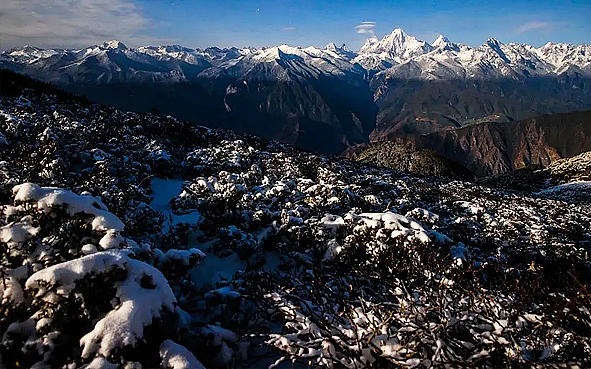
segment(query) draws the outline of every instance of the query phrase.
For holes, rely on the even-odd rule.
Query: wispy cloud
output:
[[[130,0],[43,0],[33,1],[11,0],[2,0],[0,15],[2,30],[0,37],[1,47],[5,48],[27,44],[42,46],[81,47],[101,42],[111,39],[117,39],[134,44],[139,44],[147,42],[160,41],[149,37],[149,30],[153,28],[155,22],[144,15],[143,10],[137,3]]]
[[[283,30],[281,31],[286,32],[292,32],[296,31],[296,27],[285,27],[281,29]]]
[[[516,30],[519,34],[531,31],[545,29],[550,27],[550,24],[546,22],[540,21],[530,21],[525,23],[524,23],[520,26]]]
[[[362,34],[369,34],[371,38],[375,37],[375,32],[376,22],[372,21],[366,21],[362,22],[356,26],[355,27],[357,33]]]

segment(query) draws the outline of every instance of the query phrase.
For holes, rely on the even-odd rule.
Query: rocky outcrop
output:
[[[397,170],[406,171],[413,174],[445,177],[463,180],[470,180],[474,178],[474,174],[460,164],[442,156],[429,149],[424,149],[416,151],[404,146],[395,144],[394,142],[382,142],[369,146],[354,158],[358,161]]]

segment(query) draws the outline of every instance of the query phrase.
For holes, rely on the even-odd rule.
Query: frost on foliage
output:
[[[135,259],[139,257],[165,264],[167,270],[184,270],[193,266],[205,256],[199,249],[181,250],[170,249],[158,260],[157,253],[152,253],[147,245],[140,247],[133,241],[122,237],[119,232],[123,230],[123,223],[94,197],[87,195],[80,196],[62,189],[42,187],[32,184],[14,186],[15,202],[20,206],[3,206],[3,213],[10,218],[22,213],[27,215],[0,228],[1,241],[16,252],[27,253],[26,249],[16,247],[32,238],[35,243],[34,253],[43,256],[55,252],[50,244],[61,245],[59,232],[70,230],[79,233],[80,246],[72,245],[70,251],[83,257],[76,258],[71,255],[66,261],[46,264],[36,263],[34,258],[25,258],[22,267],[15,269],[1,267],[0,295],[2,299],[2,311],[14,314],[25,314],[35,311],[28,320],[12,322],[2,338],[2,350],[12,355],[21,338],[29,342],[22,353],[30,358],[30,364],[54,366],[57,347],[68,349],[72,339],[83,348],[79,355],[89,363],[83,367],[91,368],[118,367],[118,364],[107,361],[121,354],[122,349],[146,343],[145,328],[159,321],[167,321],[181,310],[176,308],[176,297],[163,273],[148,263]],[[129,248],[98,251],[96,245],[83,243],[95,230],[104,235],[98,243],[104,250],[124,245]],[[82,219],[82,223],[70,221],[69,217]],[[29,276],[31,261],[35,272]],[[185,325],[189,326],[191,318],[185,318]],[[26,297],[25,291],[32,296],[32,300]],[[84,330],[85,324],[91,324],[88,330]],[[72,321],[72,326],[62,326]],[[74,335],[63,340],[64,335]],[[79,218],[80,214],[91,216]]]
[[[92,362],[85,366],[84,365],[84,369],[118,369],[119,365],[118,364],[109,362],[108,360],[103,357],[100,357],[100,356],[93,359]]]
[[[187,266],[191,264],[191,261],[195,259],[201,260],[206,256],[200,249],[192,248],[188,250],[183,250],[171,249],[163,253],[159,250],[157,250],[158,258],[160,264],[173,263]]]
[[[227,329],[214,325],[207,325],[200,330],[200,334],[210,337],[212,345],[219,350],[214,360],[217,365],[215,366],[224,366],[230,363],[236,354],[234,350],[228,345],[236,345],[238,337],[235,333]]]
[[[182,326],[172,334],[144,332],[151,362],[140,360],[144,366],[192,366],[191,356],[171,342],[158,349],[166,338],[183,345],[209,367],[265,367],[271,364],[300,367],[527,367],[539,364],[560,365],[572,362],[586,368],[591,358],[589,280],[591,209],[584,199],[589,186],[572,182],[589,181],[590,155],[549,168],[560,179],[533,186],[538,192],[518,192],[489,188],[478,183],[414,177],[407,174],[295,150],[289,146],[231,132],[198,127],[172,119],[121,111],[93,105],[81,106],[50,97],[30,98],[26,110],[17,100],[1,96],[0,105],[10,115],[0,128],[11,145],[1,145],[0,188],[5,199],[16,183],[34,182],[100,194],[102,201],[52,188],[24,184],[18,205],[2,208],[3,244],[22,257],[3,254],[4,306],[9,308],[5,346],[26,367],[36,363],[21,361],[41,356],[71,365],[54,347],[64,347],[69,354],[82,336],[85,347],[96,349],[86,360],[75,357],[77,368],[89,363],[111,365],[100,358],[101,338],[94,330],[113,328],[104,321],[132,309],[115,296],[132,274],[118,264],[109,272],[85,275],[65,299],[68,288],[41,286],[32,306],[15,302],[27,276],[19,267],[35,272],[82,255],[115,254],[148,262],[162,272],[179,302],[174,310]],[[125,222],[125,231],[101,218],[104,203]],[[128,356],[115,350],[108,361],[129,369],[136,364],[123,362]],[[161,202],[158,183],[174,185],[176,191]],[[86,328],[69,333],[71,311]],[[157,284],[146,277],[139,287],[151,289]],[[208,253],[201,267],[191,270],[203,257],[196,245]],[[108,301],[94,301],[95,287]],[[55,346],[69,334],[73,342]],[[157,179],[159,172],[176,179]],[[89,223],[104,224],[91,232]],[[133,255],[116,250],[128,246]],[[64,221],[63,214],[75,216]]]
[[[107,231],[98,244],[104,249],[108,249],[119,246],[123,241],[122,237],[117,233],[124,230],[124,225],[118,217],[108,211],[106,207],[101,201],[90,195],[81,196],[69,191],[57,188],[47,187],[41,187],[35,184],[29,183],[14,186],[13,190],[15,203],[21,202],[32,203],[40,210],[46,213],[50,213],[55,208],[63,206],[66,212],[71,216],[80,213],[87,214],[94,217],[91,222],[92,229],[98,231]]]
[[[25,297],[24,292],[18,280],[14,274],[16,274],[14,270],[10,269],[6,269],[2,268],[0,271],[0,304],[3,305],[7,304],[11,302],[16,303],[20,303],[25,301]]]
[[[291,303],[275,292],[266,296],[279,310],[279,311],[287,320],[285,327],[294,333],[282,334],[271,334],[267,343],[285,352],[289,357],[303,359],[318,366],[332,368],[337,363],[346,368],[358,368],[370,365],[376,360],[370,355],[357,357],[348,355],[344,352],[349,348],[347,343],[342,341],[341,335],[354,335],[354,332],[344,319],[335,318],[332,322],[331,327],[320,326],[313,320],[314,314],[312,310],[307,312],[312,314],[309,316],[303,313],[303,308]],[[331,315],[317,317],[319,322]],[[359,352],[358,348],[350,347],[355,351]],[[340,346],[338,350],[335,344]]]
[[[119,300],[119,304],[103,318],[97,322],[93,330],[80,339],[80,343],[83,347],[82,357],[88,357],[93,354],[99,353],[104,356],[108,356],[112,350],[134,344],[143,337],[144,326],[149,325],[153,319],[158,318],[162,309],[174,310],[175,297],[170,287],[161,272],[149,265],[140,261],[132,259],[121,251],[105,251],[56,265],[33,274],[26,282],[26,288],[38,291],[37,295],[45,299],[50,297],[45,286],[52,286],[57,288],[56,294],[66,297],[74,288],[77,281],[92,273],[98,273],[108,271],[114,268],[124,269],[127,277],[116,285],[116,296]]]
[[[40,227],[35,227],[33,219],[31,216],[26,216],[16,222],[14,222],[0,228],[0,242],[4,242],[10,248],[18,246],[29,239],[34,236],[40,231]]]
[[[348,214],[347,216],[355,220],[359,220],[367,226],[371,228],[381,228],[392,231],[390,238],[407,237],[415,238],[421,242],[427,243],[431,241],[428,234],[420,224],[404,216],[390,212],[386,212],[384,213],[363,213],[358,215],[352,214]]]

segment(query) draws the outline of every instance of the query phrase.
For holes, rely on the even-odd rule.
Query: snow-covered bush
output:
[[[122,236],[124,225],[101,201],[87,194],[77,195],[69,191],[26,183],[14,187],[14,205],[3,205],[4,224],[0,231],[2,250],[2,321],[2,363],[9,367],[30,367],[41,368],[88,364],[92,367],[107,367],[112,364],[159,366],[161,361],[158,349],[164,340],[177,338],[185,314],[177,306],[177,299],[165,275],[175,276],[197,265],[205,255],[197,249],[185,250],[170,249],[165,253],[152,251],[146,246],[140,247],[133,241]],[[180,345],[164,344],[162,360],[172,367],[179,367]],[[198,363],[194,357],[187,359],[191,363]],[[151,260],[153,265],[137,259]]]

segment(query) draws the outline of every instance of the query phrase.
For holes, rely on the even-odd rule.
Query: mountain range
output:
[[[379,79],[397,78],[431,80],[444,79],[486,79],[505,78],[520,79],[535,76],[555,76],[567,72],[591,76],[591,45],[579,45],[549,42],[541,47],[514,43],[505,44],[494,38],[488,39],[483,45],[476,47],[455,43],[441,35],[431,44],[406,34],[402,29],[396,29],[381,39],[369,38],[357,53],[343,45],[339,47],[332,42],[322,49],[311,46],[304,48],[285,45],[259,48],[216,48],[196,49],[176,45],[129,48],[121,42],[115,40],[81,49],[42,49],[30,46],[3,51],[0,56],[2,65],[21,70],[25,73],[58,83],[92,82],[99,83],[127,82],[134,81],[168,82],[191,81],[197,78],[241,77],[262,71],[258,65],[272,63],[278,68],[267,68],[262,79],[285,80],[292,78],[316,78],[320,75],[328,75],[343,79],[350,74],[377,74]]]
[[[0,66],[54,84],[88,99],[123,109],[175,116],[205,126],[230,129],[281,141],[307,150],[337,154],[352,146],[370,141],[394,140],[410,135],[420,135],[463,127],[482,122],[506,123],[547,114],[564,113],[591,109],[591,45],[576,45],[550,42],[541,47],[512,43],[504,43],[492,38],[477,48],[453,42],[441,34],[432,45],[396,29],[381,39],[370,38],[358,52],[332,43],[323,48],[282,45],[262,48],[190,48],[177,45],[129,47],[119,41],[111,41],[81,49],[44,49],[28,46],[4,51],[0,55]]]

